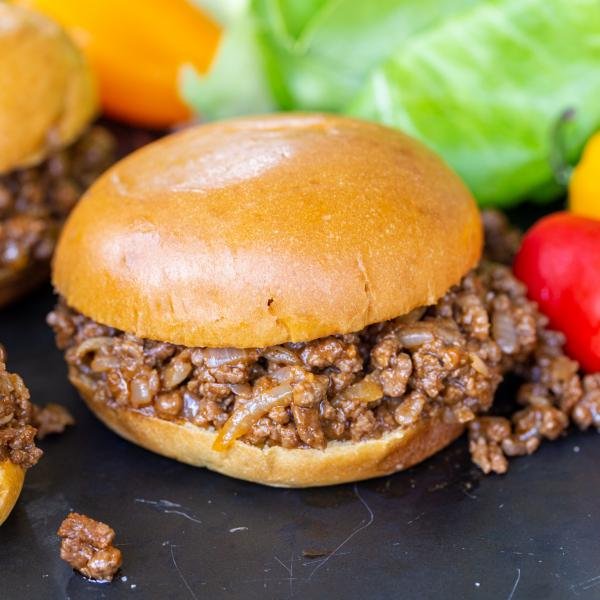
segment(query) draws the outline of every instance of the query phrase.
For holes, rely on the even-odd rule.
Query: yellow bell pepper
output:
[[[103,107],[106,115],[138,125],[161,128],[184,121],[191,116],[189,110],[180,98],[178,92],[178,78],[180,67],[189,62],[200,72],[206,72],[216,51],[220,33],[218,25],[187,0],[50,0],[19,0],[19,2],[45,13],[63,25],[83,48],[97,75]]]
[[[571,211],[580,215],[600,219],[600,132],[597,132],[587,143],[580,161],[574,170],[569,185],[569,206]]]

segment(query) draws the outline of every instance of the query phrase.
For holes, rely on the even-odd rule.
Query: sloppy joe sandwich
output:
[[[0,344],[0,525],[4,522],[12,510],[21,492],[26,470],[37,463],[42,454],[41,450],[35,446],[35,440],[36,430],[32,425],[34,407],[29,400],[29,393],[22,380],[19,376],[6,371],[6,358],[4,349]]]
[[[82,192],[112,161],[113,143],[109,133],[98,127],[89,128],[97,109],[96,89],[89,69],[82,55],[59,26],[45,17],[28,9],[8,3],[0,3],[0,306],[16,298],[48,276],[50,258],[61,225]]]
[[[482,227],[477,205],[459,178],[435,154],[401,132],[357,120],[316,114],[289,114],[231,120],[188,129],[148,145],[111,168],[89,190],[70,216],[58,244],[52,278],[60,299],[49,319],[68,364],[69,378],[98,417],[122,436],[158,453],[235,477],[277,486],[317,486],[369,478],[405,469],[441,449],[491,408],[496,388],[506,372],[517,367],[526,375],[546,341],[560,354],[560,339],[547,333],[544,320],[507,267],[481,261]],[[477,453],[481,464],[498,450],[489,445],[480,426]],[[512,440],[514,453],[529,452],[509,425],[503,437]],[[545,432],[537,430],[529,435],[539,440]]]

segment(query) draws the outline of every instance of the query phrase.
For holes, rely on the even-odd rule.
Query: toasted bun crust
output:
[[[83,56],[58,25],[44,16],[23,7],[0,2],[0,173],[31,165],[44,159],[48,149],[68,144],[78,136],[91,120],[97,109],[96,89],[89,68]]]
[[[281,447],[261,448],[237,441],[229,451],[218,452],[211,449],[217,433],[188,423],[178,424],[125,409],[113,408],[94,400],[92,394],[72,378],[71,380],[95,415],[120,436],[149,450],[191,465],[203,467],[233,477],[276,487],[309,487],[331,485],[383,476],[405,469],[424,460],[449,444],[463,432],[463,425],[449,424],[437,419],[422,419],[411,427],[399,429],[379,439],[357,442],[331,442],[325,450],[305,449],[285,449]]]
[[[419,143],[395,130],[353,119],[315,114],[289,114],[231,120],[188,129],[149,145],[117,164],[97,181],[74,210],[63,231],[55,257],[53,282],[68,304],[97,321],[143,337],[191,346],[250,347],[314,339],[330,334],[358,331],[367,325],[399,316],[418,306],[432,304],[478,262],[483,238],[479,214],[473,199],[458,177],[437,157]]]
[[[35,263],[23,270],[15,273],[10,273],[5,270],[0,269],[0,309],[8,305],[22,297],[48,280],[50,265],[47,263]]]
[[[0,526],[7,519],[13,508],[21,492],[24,483],[25,473],[23,469],[9,461],[4,461],[0,463]]]

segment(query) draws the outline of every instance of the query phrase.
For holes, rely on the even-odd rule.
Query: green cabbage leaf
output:
[[[565,109],[575,109],[575,117],[562,133],[564,158],[573,160],[590,134],[600,127],[600,0],[194,0],[223,23],[226,32],[211,70],[203,76],[186,67],[181,76],[183,98],[206,119],[279,110],[319,110],[349,114],[397,127],[418,138],[438,152],[463,177],[482,205],[508,206],[525,198],[546,200],[556,195],[551,159],[556,152],[556,126]]]

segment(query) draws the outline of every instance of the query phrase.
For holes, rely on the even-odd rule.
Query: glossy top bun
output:
[[[65,145],[76,139],[93,117],[97,109],[97,98],[95,85],[90,71],[84,57],[58,25],[44,16],[21,6],[0,2],[0,174],[17,168],[29,166],[43,160],[52,148]]]
[[[352,332],[435,302],[479,261],[483,236],[478,209],[463,183],[440,159],[421,144],[395,130],[353,119],[317,114],[284,114],[238,119],[191,128],[158,141],[134,153],[104,174],[77,205],[65,227],[55,255],[53,282],[70,306],[95,320],[143,337],[191,346],[250,347],[309,340],[336,333]]]

